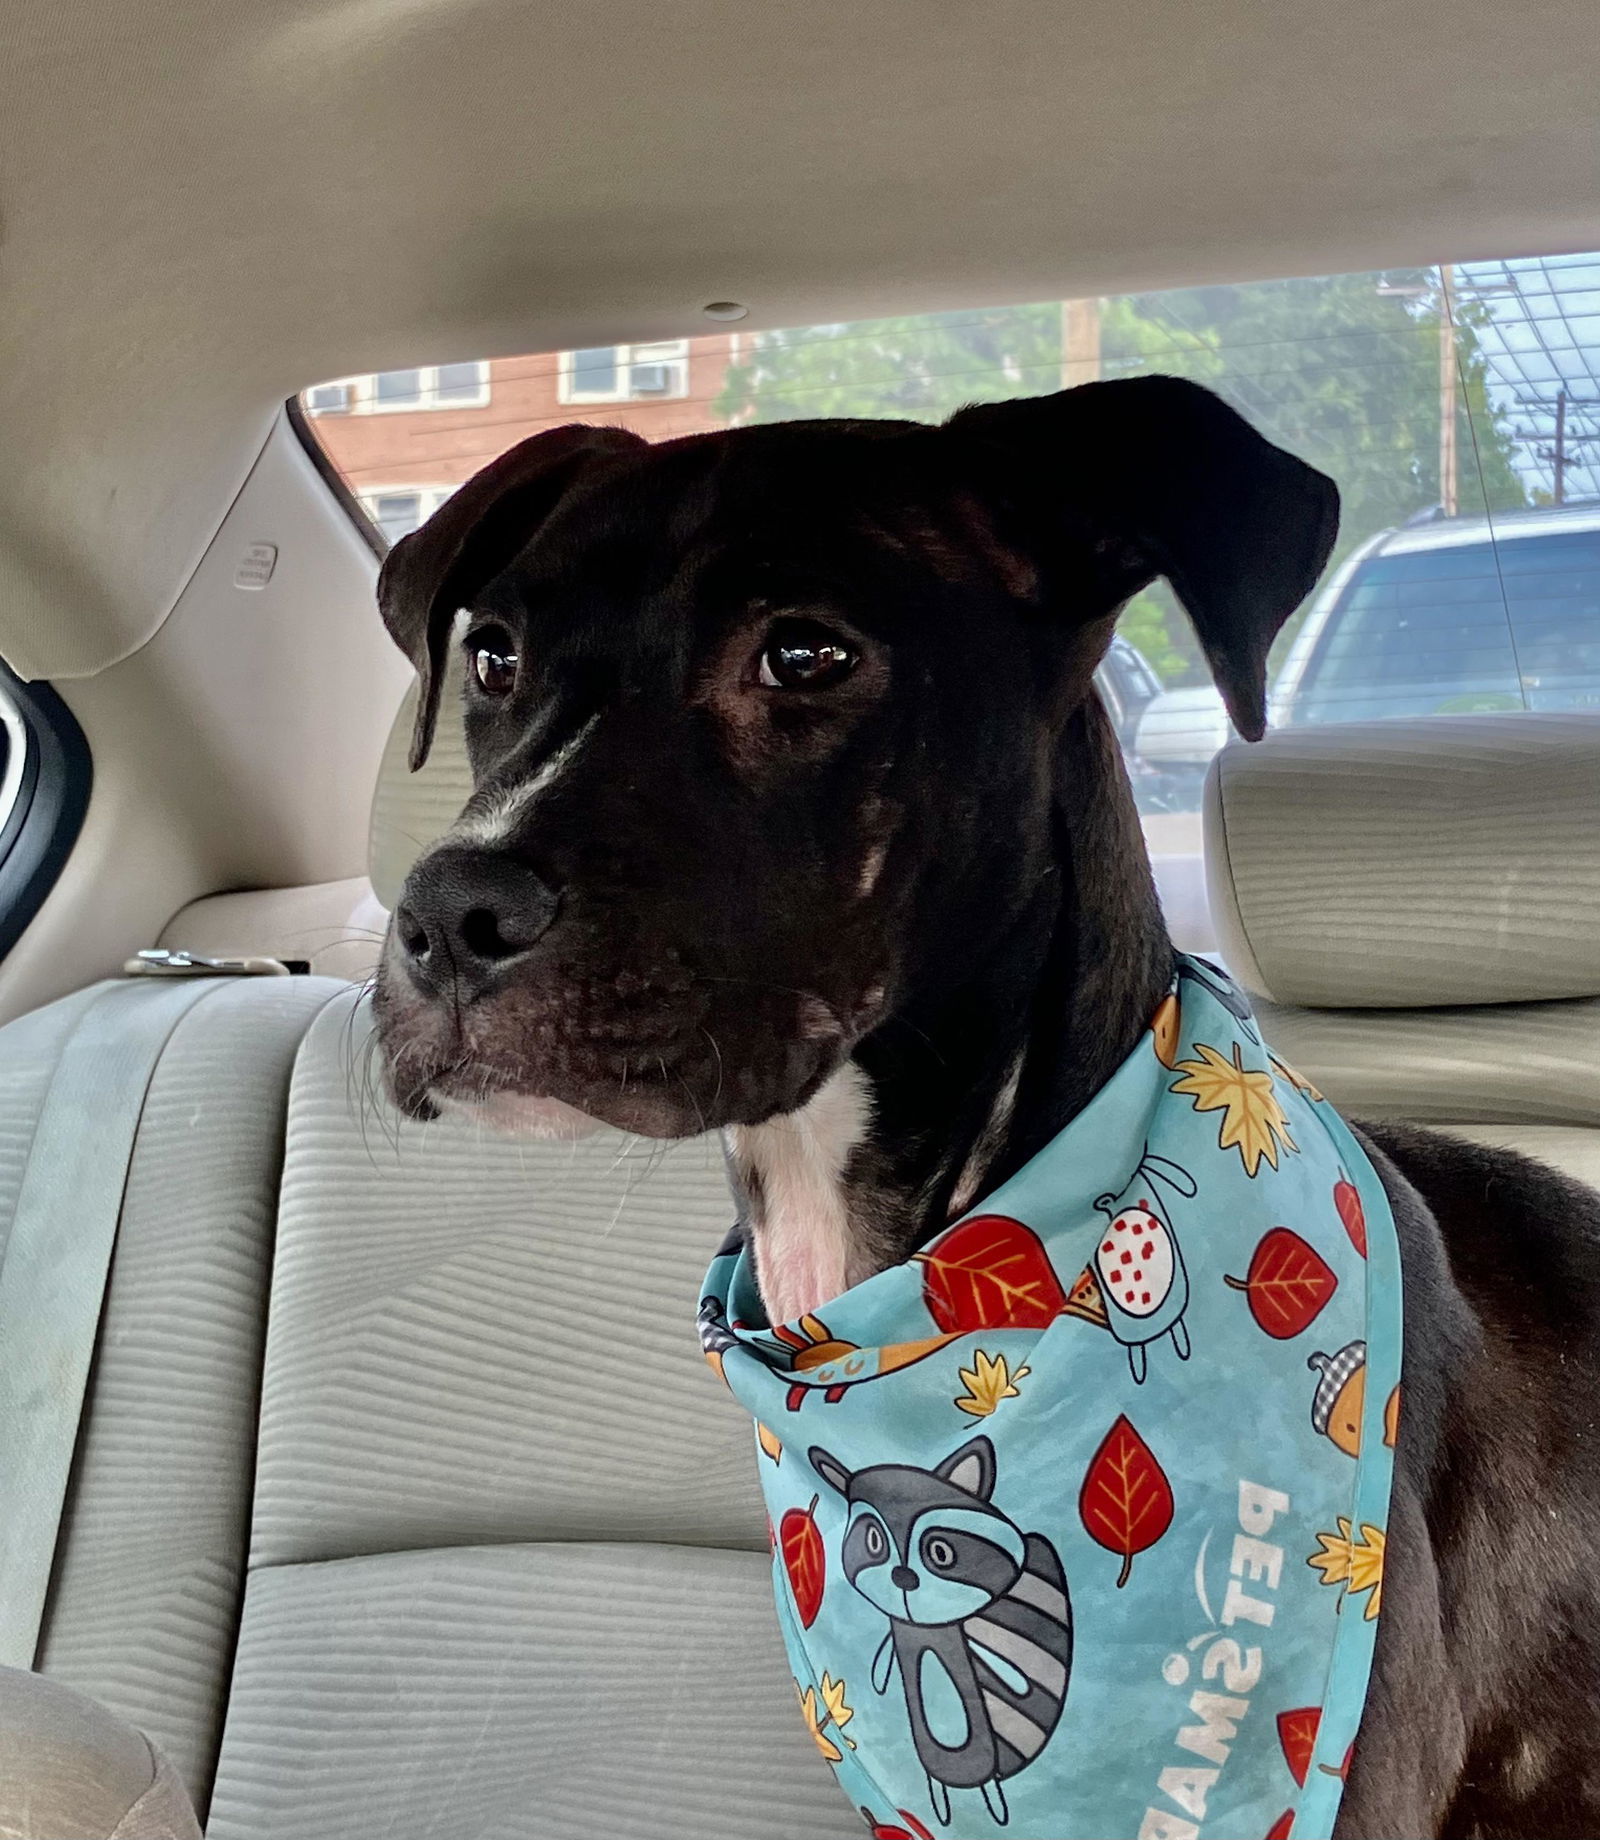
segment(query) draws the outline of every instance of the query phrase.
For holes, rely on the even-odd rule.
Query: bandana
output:
[[[698,1318],[706,1356],[756,1420],[780,1620],[804,1719],[841,1785],[879,1839],[1327,1840],[1334,1823],[1366,1694],[1379,1606],[1401,1363],[1401,1279],[1392,1212],[1371,1164],[1319,1092],[1265,1049],[1243,995],[1206,962],[1185,957],[1146,1035],[1090,1105],[1020,1172],[913,1257],[789,1324],[766,1323],[748,1250],[733,1238],[711,1265]]]

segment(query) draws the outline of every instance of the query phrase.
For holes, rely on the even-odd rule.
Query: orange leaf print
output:
[[[779,1545],[802,1627],[810,1629],[820,1611],[825,1583],[825,1548],[815,1515],[820,1497],[814,1496],[807,1510],[791,1509],[783,1515],[779,1527]]]
[[[1287,1765],[1297,1785],[1303,1787],[1309,1771],[1321,1718],[1321,1708],[1311,1707],[1279,1713],[1276,1721],[1279,1740]]]
[[[1127,1418],[1120,1415],[1088,1466],[1080,1494],[1079,1512],[1086,1530],[1097,1543],[1124,1558],[1116,1583],[1119,1589],[1127,1583],[1134,1557],[1160,1540],[1172,1522],[1175,1506],[1170,1483],[1156,1458]]]
[[[1289,1339],[1309,1327],[1337,1290],[1338,1277],[1306,1241],[1285,1227],[1272,1228],[1256,1246],[1246,1279],[1224,1276],[1226,1285],[1247,1295],[1250,1311],[1259,1328],[1275,1339]]]
[[[1290,1809],[1284,1812],[1267,1832],[1264,1840],[1290,1840],[1294,1819],[1294,1810]]]
[[[1167,1069],[1175,1071],[1181,1031],[1181,1008],[1176,996],[1168,994],[1157,1008],[1150,1025],[1157,1057]]]
[[[977,1216],[954,1227],[926,1253],[915,1256],[923,1266],[924,1300],[937,1325],[947,1333],[959,1334],[981,1329],[1044,1328],[1061,1313],[1067,1297],[1037,1236],[1021,1222],[1002,1216]]]

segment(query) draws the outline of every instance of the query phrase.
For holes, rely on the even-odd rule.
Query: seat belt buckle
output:
[[[196,954],[182,949],[150,948],[141,950],[123,966],[125,975],[170,978],[291,976],[291,967],[279,959],[259,956],[219,957]]]

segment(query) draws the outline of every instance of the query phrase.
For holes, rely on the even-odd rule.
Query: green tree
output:
[[[1182,375],[1217,389],[1269,436],[1333,475],[1340,487],[1344,506],[1337,560],[1373,535],[1440,502],[1439,296],[1437,271],[1410,270],[1150,293],[1105,300],[1101,309],[1101,371],[1107,378],[1155,371]],[[807,416],[901,416],[935,421],[966,403],[1045,393],[1061,386],[1062,309],[1055,303],[832,325],[758,335],[742,361],[732,367],[716,407],[729,421],[775,421]],[[1487,399],[1487,365],[1478,338],[1486,310],[1470,301],[1455,311],[1458,495],[1463,515],[1522,507],[1528,496],[1512,462],[1514,439]],[[1192,634],[1163,583],[1137,598],[1124,615],[1123,630],[1169,683],[1201,680],[1202,669]]]
[[[1044,393],[1061,385],[1061,315],[1056,302],[1016,307],[932,314],[759,333],[744,358],[730,368],[714,409],[731,422],[772,422],[811,417],[896,417],[937,421],[970,402]]]

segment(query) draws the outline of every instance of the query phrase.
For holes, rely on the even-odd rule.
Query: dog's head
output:
[[[1053,811],[1077,797],[1058,747],[1130,594],[1165,574],[1189,613],[1237,730],[1253,739],[1263,732],[1267,648],[1325,563],[1337,521],[1335,488],[1196,385],[1152,377],[960,412],[943,426],[827,420],[739,429],[651,446],[619,430],[567,427],[526,440],[479,474],[389,555],[378,590],[384,619],[422,679],[412,764],[427,755],[450,644],[466,647],[465,725],[475,790],[458,823],[412,870],[386,944],[375,1002],[394,1093],[411,1110],[467,1101],[510,1123],[548,1121],[566,1108],[655,1136],[759,1121],[801,1105],[867,1034],[998,951],[1015,916],[1052,868]]]

